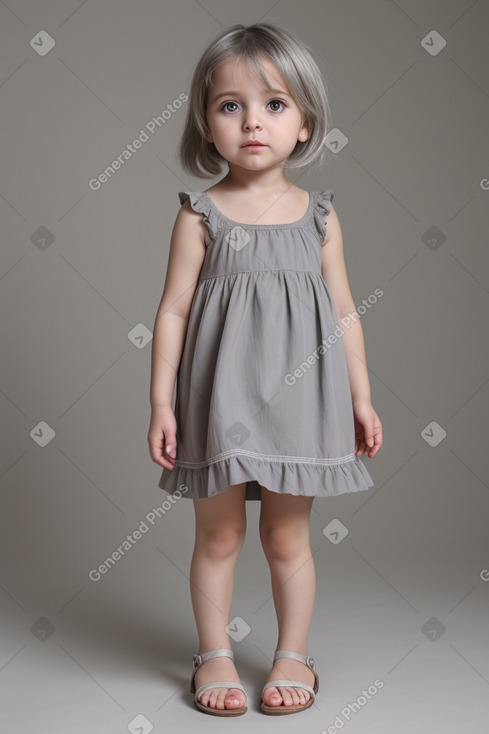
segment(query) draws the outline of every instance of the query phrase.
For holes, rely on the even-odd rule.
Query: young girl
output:
[[[193,499],[197,529],[190,573],[192,603],[199,637],[190,686],[196,707],[207,714],[234,716],[245,713],[247,697],[235,667],[228,632],[235,565],[244,540],[246,525],[245,500],[261,500],[260,537],[270,570],[278,627],[277,647],[262,696],[261,709],[266,714],[298,713],[312,705],[320,681],[306,647],[315,597],[315,570],[309,543],[309,520],[313,498],[366,490],[374,484],[360,457],[376,455],[382,444],[382,425],[372,406],[362,330],[348,284],[339,221],[332,203],[334,190],[306,191],[289,182],[283,169],[309,166],[324,153],[328,105],[321,74],[308,49],[286,32],[266,23],[249,26],[235,25],[218,36],[205,51],[194,72],[185,127],[178,154],[185,170],[199,177],[219,174],[225,161],[229,169],[224,177],[204,192],[179,192],[181,207],[173,229],[164,290],[155,321],[152,350],[151,419],[148,440],[151,459],[163,468],[159,486],[174,496]],[[175,414],[171,404],[177,377]]]

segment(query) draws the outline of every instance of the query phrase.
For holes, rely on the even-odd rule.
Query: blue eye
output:
[[[225,111],[235,112],[237,110],[227,110],[228,105],[235,105],[237,108],[237,103],[235,102],[227,102],[223,104],[221,109]]]

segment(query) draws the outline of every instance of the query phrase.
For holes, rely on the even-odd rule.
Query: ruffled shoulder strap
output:
[[[331,210],[331,205],[335,194],[334,193],[333,189],[326,189],[326,190],[314,192],[315,198],[313,212],[314,210],[314,218],[317,231],[321,238],[321,243],[323,242],[326,236],[327,229],[326,224],[326,218]]]
[[[219,230],[219,222],[208,198],[203,192],[186,192],[180,191],[178,194],[180,202],[182,205],[188,200],[190,200],[190,206],[194,211],[203,215],[203,220],[208,230],[211,241],[214,242]]]

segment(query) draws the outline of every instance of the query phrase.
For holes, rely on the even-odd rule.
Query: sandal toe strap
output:
[[[299,681],[287,680],[275,680],[265,684],[262,693],[268,688],[275,687],[298,687],[303,689],[309,692],[314,700],[315,696],[315,692],[312,687],[304,683]]]
[[[242,684],[238,682],[234,681],[215,681],[213,682],[207,683],[200,686],[195,693],[195,698],[199,698],[202,692],[211,688],[225,687],[226,688],[235,688],[240,690],[245,694],[245,703],[247,699],[246,692]]]

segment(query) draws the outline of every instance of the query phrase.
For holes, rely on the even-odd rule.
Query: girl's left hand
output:
[[[371,401],[367,399],[358,399],[353,402],[353,406],[355,430],[355,454],[360,457],[367,451],[369,458],[374,457],[382,446],[383,440],[382,424],[372,405]]]

